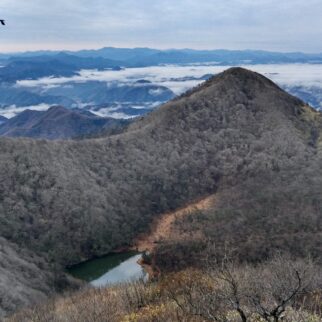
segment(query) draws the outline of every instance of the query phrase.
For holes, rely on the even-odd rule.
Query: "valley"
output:
[[[322,322],[322,0],[268,0],[262,1],[240,0],[225,1],[215,0],[148,0],[40,1],[0,0],[0,322]]]

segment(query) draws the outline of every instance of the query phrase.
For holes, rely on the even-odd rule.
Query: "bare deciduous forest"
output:
[[[266,261],[278,251],[289,253],[298,259],[310,256],[321,265],[322,241],[322,167],[321,114],[299,100],[283,91],[263,76],[240,68],[234,68],[214,77],[199,87],[166,104],[146,117],[133,123],[122,133],[112,136],[74,141],[34,141],[27,139],[0,139],[0,235],[9,241],[36,254],[58,268],[109,252],[121,246],[129,246],[138,234],[145,231],[154,217],[169,210],[178,208],[199,198],[216,193],[218,201],[215,209],[189,216],[176,223],[183,233],[190,234],[192,238],[168,241],[159,245],[154,255],[157,266],[165,271],[182,270],[190,268],[205,269],[200,263],[200,255],[209,242],[216,246],[212,260],[223,258],[228,246],[233,252],[234,259],[244,265]],[[255,301],[247,297],[247,307],[251,307],[267,321],[275,321],[274,305]],[[256,274],[269,278],[260,265]],[[202,240],[193,237],[196,231],[207,237]],[[221,314],[221,307],[207,314]],[[229,321],[218,318],[212,318],[208,315],[210,321]],[[188,306],[188,312],[196,309]],[[207,275],[211,281],[212,273]],[[171,295],[176,303],[175,295]]]

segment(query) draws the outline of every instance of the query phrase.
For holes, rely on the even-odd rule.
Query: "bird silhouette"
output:
[[[3,25],[5,25],[5,20],[1,19],[0,18],[0,23]]]

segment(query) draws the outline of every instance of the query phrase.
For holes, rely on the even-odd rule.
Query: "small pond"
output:
[[[95,287],[103,287],[109,285],[136,280],[146,277],[146,274],[141,266],[137,262],[141,257],[143,255],[133,252],[125,252],[127,253],[113,254],[81,263],[68,269],[68,273],[77,278],[88,282]]]

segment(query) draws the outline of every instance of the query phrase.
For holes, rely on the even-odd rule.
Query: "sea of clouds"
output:
[[[146,80],[155,85],[166,86],[177,95],[181,94],[204,81],[199,78],[207,74],[217,74],[231,67],[205,64],[200,65],[185,65],[187,66],[169,65],[139,68],[129,68],[118,71],[108,70],[104,71],[90,70],[81,70],[78,75],[71,77],[47,77],[34,80],[21,80],[17,82],[16,86],[32,89],[33,88],[40,88],[44,91],[49,88],[60,86],[68,86],[67,83],[76,82],[101,81],[109,84],[117,82],[120,86],[131,83],[134,87],[137,80]],[[263,65],[243,65],[242,67],[261,73],[285,89],[296,95],[294,88],[299,88],[303,91],[310,94],[315,95],[315,107],[322,107],[322,64],[267,64]],[[0,112],[3,116],[10,117],[27,108],[38,110],[44,110],[49,107],[43,104],[29,107],[19,107],[13,106],[5,109]],[[103,116],[128,117],[124,114],[117,113],[117,110],[109,111],[99,110],[98,114]]]
[[[217,74],[232,66],[220,66],[198,65],[186,66],[166,65],[160,66],[140,68],[129,68],[118,71],[108,70],[104,71],[90,70],[81,70],[79,75],[71,77],[60,77],[56,78],[52,77],[41,78],[37,80],[22,80],[17,82],[17,86],[30,87],[50,87],[59,85],[70,82],[102,81],[109,82],[132,83],[140,79],[144,79],[150,81],[155,84],[163,85],[173,90],[176,94],[180,94],[184,91],[200,83],[200,80],[179,80],[185,77],[201,77],[206,74]],[[303,86],[313,87],[312,86],[322,87],[322,64],[268,64],[266,65],[243,65],[242,67],[261,73],[276,82],[282,85]]]

